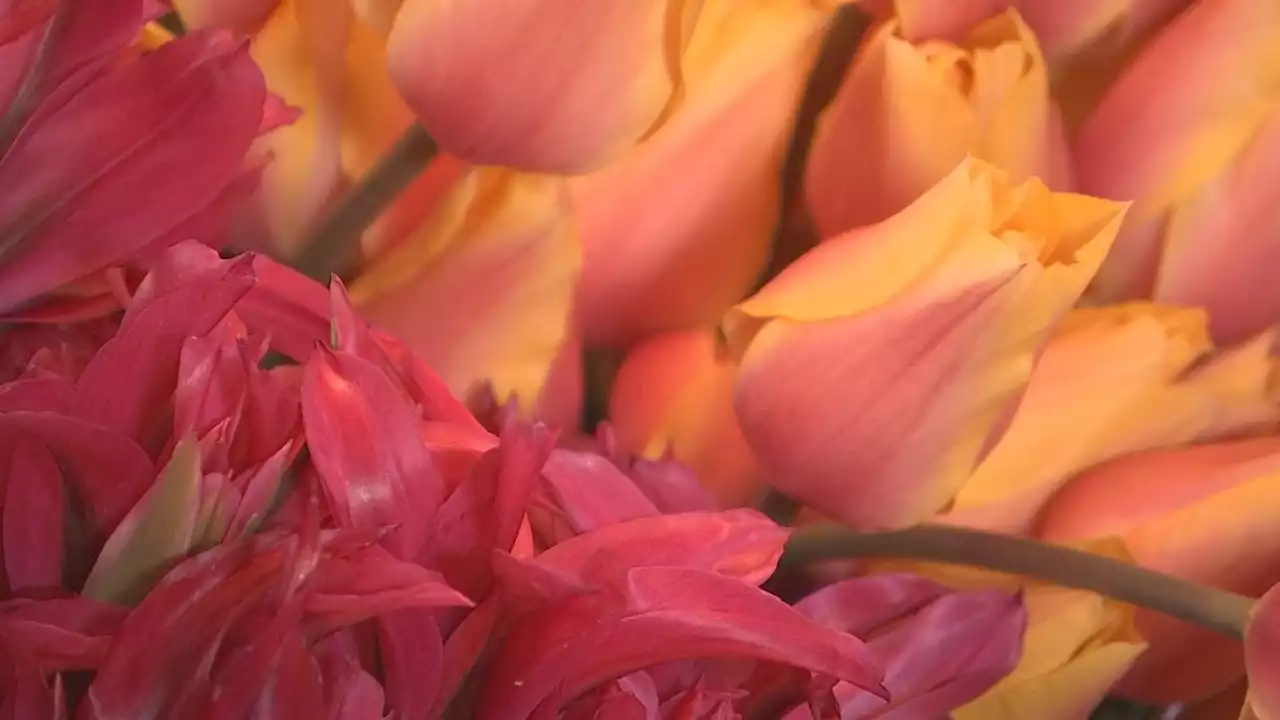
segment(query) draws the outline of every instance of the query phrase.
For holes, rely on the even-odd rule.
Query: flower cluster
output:
[[[1280,163],[1280,5],[1274,0],[282,0],[15,0],[0,4],[0,720],[580,718],[1077,720],[1113,693],[1151,705],[1193,705],[1197,717],[1280,719],[1280,386],[1275,175]],[[855,550],[812,552],[821,538],[852,540]]]

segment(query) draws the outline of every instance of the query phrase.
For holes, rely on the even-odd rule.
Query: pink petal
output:
[[[269,332],[273,348],[299,362],[305,362],[317,345],[329,341],[328,301],[324,286],[294,270],[267,257],[255,255],[253,259],[254,273],[258,280],[254,287],[236,307],[236,312],[251,329]]]
[[[308,585],[308,596],[304,603],[304,609],[310,617],[310,632],[315,636],[389,612],[409,608],[448,607],[463,607],[473,605],[468,598],[446,584],[442,576],[415,564],[398,560],[379,547],[374,546],[361,550],[349,557],[326,559],[317,566]]]
[[[227,538],[237,538],[257,531],[267,515],[272,509],[282,486],[285,471],[296,457],[302,445],[298,442],[281,447],[277,453],[261,464],[236,480],[238,486],[242,488],[241,499],[227,527]]]
[[[389,706],[398,720],[431,720],[431,711],[440,687],[443,662],[443,643],[433,614],[430,610],[415,609],[398,611],[378,619],[379,646]]]
[[[880,696],[886,694],[880,683],[881,674],[865,646],[854,637],[819,627],[777,598],[735,580],[699,570],[650,567],[630,570],[619,588],[621,598],[607,594],[576,597],[542,616],[520,624],[503,644],[481,696],[478,719],[527,717],[536,710],[555,711],[555,705],[542,705],[553,697],[568,701],[596,684],[655,664],[679,659],[730,656],[784,663],[850,681]]]
[[[260,122],[265,91],[261,74],[248,55],[248,47],[219,34],[190,34],[108,72],[60,105],[49,102],[35,116],[0,164],[0,218],[12,219],[6,235],[21,245],[5,255],[0,274],[0,308],[8,308],[103,267],[126,260],[199,207],[212,202],[241,169],[243,159]],[[50,158],[74,158],[75,162],[51,163]]]
[[[878,629],[909,616],[934,602],[951,592],[946,586],[923,577],[912,575],[885,574],[856,578],[827,585],[795,604],[797,610],[824,626],[861,637],[868,637]]]
[[[923,606],[897,618],[885,617],[886,622],[864,634],[871,652],[887,666],[886,684],[892,701],[888,707],[851,686],[840,684],[836,690],[843,714],[854,717],[873,716],[903,720],[924,717],[941,717],[982,694],[1016,667],[1021,658],[1023,633],[1028,619],[1019,597],[996,591],[950,592],[938,585],[944,593]],[[871,585],[873,595],[883,592],[884,584],[871,577],[842,582],[832,587],[847,600],[856,602],[860,584]],[[887,613],[906,609],[901,596],[881,606]],[[867,610],[850,605],[849,611],[862,614]],[[923,588],[917,586],[906,592],[913,593]],[[896,582],[912,582],[896,576]]]
[[[569,532],[554,532],[552,527],[541,527],[549,524],[535,522],[534,529],[545,537],[559,541],[567,536],[583,534],[599,528],[639,518],[660,515],[659,511],[632,480],[607,459],[594,453],[575,452],[561,449],[553,452],[542,469],[543,484],[554,508],[552,520],[567,523]]]
[[[117,335],[103,347],[85,369],[77,383],[76,415],[84,419],[124,433],[146,444],[155,442],[156,419],[161,416],[178,380],[178,368],[182,347],[188,337],[209,333],[253,285],[252,269],[247,261],[237,261],[222,268],[205,273],[170,292],[152,297],[146,304],[131,310]]]
[[[0,633],[5,643],[18,648],[39,667],[48,671],[67,671],[97,667],[127,614],[127,609],[80,597],[44,600],[13,599],[0,604]]]
[[[678,513],[716,510],[717,506],[711,496],[699,482],[695,473],[688,467],[672,459],[654,461],[637,458],[628,472],[632,480],[658,508],[663,513]]]
[[[328,717],[332,720],[383,720],[384,692],[377,680],[362,668],[352,642],[342,642],[350,637],[345,633],[333,635],[317,643],[313,649],[320,668],[324,684],[329,690],[331,699]]]
[[[456,695],[471,671],[478,663],[498,622],[503,605],[491,598],[475,608],[451,634],[444,646],[443,667],[440,689],[431,713],[431,717],[441,717],[449,703]]]
[[[20,436],[12,450],[3,505],[3,559],[10,589],[15,590],[31,587],[58,588],[63,584],[64,526],[64,504],[62,475],[55,458],[42,443]]]
[[[71,471],[70,475],[81,505],[89,517],[92,532],[106,536],[145,492],[155,476],[155,470],[149,458],[133,440],[117,432],[72,418],[51,413],[35,412],[11,412],[0,414],[0,430],[17,429],[40,438]]]
[[[754,510],[737,509],[718,513],[692,513],[641,518],[610,526],[566,540],[536,557],[534,561],[539,566],[591,582],[614,576],[628,568],[647,566],[681,567],[711,572],[751,584],[760,584],[772,574],[790,532]]]
[[[441,501],[442,483],[417,429],[417,420],[405,400],[382,370],[357,356],[324,350],[315,353],[307,363],[302,400],[304,424],[312,461],[322,480],[322,486],[336,521],[343,527],[360,529],[398,527],[386,542],[398,557],[412,557],[420,550]]]
[[[423,564],[440,570],[451,586],[472,597],[484,597],[492,580],[488,561],[492,549],[511,551],[520,527],[541,467],[550,453],[554,439],[545,429],[509,425],[502,434],[499,446],[485,453],[474,466],[469,476],[442,506],[434,533],[418,560]]]
[[[65,378],[42,371],[35,375],[30,374],[19,379],[0,386],[0,412],[19,410],[46,411],[64,413],[71,402],[72,388]]]

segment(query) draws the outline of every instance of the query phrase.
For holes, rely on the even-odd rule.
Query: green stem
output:
[[[415,123],[396,142],[392,147],[346,196],[333,206],[303,239],[301,252],[294,264],[299,271],[321,282],[327,282],[332,274],[345,268],[351,260],[365,231],[404,189],[408,187],[438,153],[438,146],[425,129]]]
[[[942,525],[924,525],[897,531],[862,533],[840,526],[821,525],[798,529],[791,536],[779,565],[784,570],[824,560],[858,558],[907,559],[964,565],[1033,578],[1066,587],[1087,590],[1211,629],[1232,638],[1241,639],[1254,599],[1212,588],[1108,558],[1030,539]]]

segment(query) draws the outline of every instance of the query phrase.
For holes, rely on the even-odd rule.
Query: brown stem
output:
[[[319,281],[326,282],[332,274],[344,268],[351,259],[363,233],[393,201],[421,172],[437,154],[438,146],[421,125],[413,124],[355,187],[326,213],[301,242],[302,250],[294,265],[298,270]]]
[[[857,558],[911,559],[964,565],[1024,576],[1067,587],[1093,591],[1116,600],[1149,609],[1202,626],[1232,638],[1241,638],[1254,599],[1207,587],[1105,557],[1025,538],[941,525],[924,525],[897,531],[862,533],[840,526],[823,525],[800,528],[792,534],[779,565],[785,570],[823,560]]]

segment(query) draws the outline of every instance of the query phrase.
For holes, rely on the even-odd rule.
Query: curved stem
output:
[[[408,187],[437,154],[438,146],[424,128],[414,123],[354,188],[323,216],[303,240],[301,253],[294,264],[299,271],[321,282],[327,282],[332,274],[342,269],[351,258],[363,233],[404,189]]]
[[[1029,577],[1062,586],[1092,591],[1117,600],[1149,609],[1202,626],[1229,637],[1241,638],[1254,599],[1207,587],[1105,557],[1025,538],[941,525],[925,525],[897,531],[862,533],[838,525],[797,528],[788,542],[778,567],[787,569],[823,560],[857,558],[910,559],[964,565]]]

